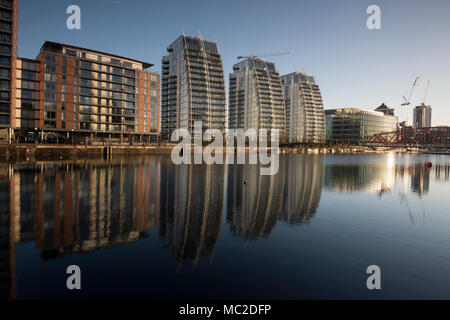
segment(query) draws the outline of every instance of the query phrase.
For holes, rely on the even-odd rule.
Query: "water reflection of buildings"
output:
[[[307,222],[314,216],[320,201],[325,174],[324,155],[299,155],[298,158],[290,159],[286,160],[285,185],[284,183],[285,190],[283,202],[283,209],[281,215],[282,220],[290,224],[301,224]]]
[[[365,162],[363,155],[358,161],[353,155],[351,164],[344,159],[351,159],[345,156],[341,159],[337,158],[333,161],[327,164],[325,171],[325,181],[324,186],[327,188],[344,192],[354,192],[358,191],[371,192],[376,192],[381,196],[393,189],[398,179],[402,180],[404,185],[403,191],[406,195],[408,191],[408,184],[410,190],[420,196],[427,194],[429,190],[430,178],[430,174],[434,173],[434,180],[450,180],[450,164],[436,162],[432,166],[428,168],[426,155],[414,155],[413,162],[409,154],[393,155],[395,154],[387,154],[376,157],[376,162],[372,161],[369,156]]]
[[[381,196],[391,191],[395,184],[395,158],[394,154],[379,155],[383,157],[382,161],[378,157],[374,163],[369,157],[362,156],[356,160],[354,155],[351,162],[344,161],[346,158],[336,158],[334,162],[327,164],[325,171],[325,178],[324,187],[343,192],[355,192],[359,191],[370,192],[376,192]]]
[[[165,244],[175,258],[178,266],[187,260],[192,260],[195,264],[201,256],[208,256],[212,257],[220,232],[223,208],[223,203],[225,183],[225,167],[218,165],[209,166],[187,165],[175,166],[168,160],[162,163],[161,173],[160,220],[159,233]]]
[[[217,244],[225,211],[227,221],[232,234],[243,239],[256,240],[269,236],[279,220],[294,225],[306,223],[315,215],[320,200],[323,184],[329,188],[347,191],[362,190],[372,192],[393,189],[396,179],[403,178],[406,188],[421,195],[428,193],[430,174],[436,179],[450,180],[450,165],[435,163],[431,169],[426,166],[426,160],[414,156],[415,162],[410,162],[406,156],[393,157],[387,155],[380,164],[378,155],[373,162],[364,160],[372,157],[351,159],[361,165],[349,164],[345,157],[327,157],[327,166],[323,155],[281,155],[279,161],[279,173],[273,176],[260,176],[258,165],[207,165],[175,166],[168,157],[143,157],[130,160],[114,159],[110,161],[95,160],[56,163],[44,162],[32,165],[20,164],[0,164],[0,296],[5,297],[15,297],[15,247],[18,242],[35,241],[43,259],[60,255],[94,250],[134,241],[146,235],[147,230],[159,227],[159,236],[179,266],[186,261],[196,262],[202,257],[212,257]]]
[[[410,173],[411,177],[411,190],[416,193],[420,195],[427,194],[429,190],[429,183],[430,173],[432,169],[428,167],[425,162],[420,162],[418,163],[414,163],[411,167]]]
[[[113,162],[96,161],[68,163],[42,163],[30,165],[2,165],[0,169],[0,189],[1,203],[0,207],[1,247],[0,267],[2,276],[0,292],[5,295],[5,287],[10,288],[8,296],[14,297],[14,277],[15,245],[19,242],[35,240],[43,258],[52,258],[62,254],[88,251],[108,247],[135,240],[144,235],[144,231],[156,227],[158,220],[159,164],[155,159],[148,161],[136,160],[131,167],[119,159]],[[8,285],[3,278],[11,280],[12,285]],[[8,274],[6,267],[6,261],[9,261]]]
[[[10,297],[15,297],[15,235],[13,228],[15,225],[16,216],[15,215],[15,207],[18,201],[16,195],[17,182],[12,173],[12,167],[6,164],[0,164],[0,299],[7,299]]]
[[[256,240],[268,236],[279,219],[291,224],[298,224],[307,221],[315,214],[320,198],[324,174],[323,156],[311,156],[299,155],[295,157],[280,157],[280,165],[278,173],[272,176],[259,176],[259,166],[228,166],[227,218],[232,232],[235,236],[250,240]],[[246,185],[242,182],[247,179]]]

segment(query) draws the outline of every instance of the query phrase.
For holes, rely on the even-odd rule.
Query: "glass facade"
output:
[[[358,143],[366,141],[375,134],[385,132],[391,132],[396,130],[397,124],[397,116],[386,115],[381,112],[363,110],[355,108],[344,108],[342,109],[325,110],[326,116],[327,128],[329,128],[329,138],[331,142],[339,142]]]
[[[229,77],[229,96],[228,119],[228,127],[231,129],[242,129],[246,130],[250,128],[255,129],[279,129],[284,134],[286,130],[285,106],[280,76],[276,70],[274,63],[264,61],[255,57],[251,57],[234,65],[233,70]]]
[[[414,108],[413,119],[413,127],[416,128],[431,127],[431,106],[428,106],[423,104]]]
[[[15,121],[15,113],[16,113],[14,100],[15,92],[15,85],[14,81],[15,71],[15,62],[17,54],[17,24],[18,0],[2,0],[0,3],[0,141],[9,141],[12,135],[12,129],[16,126]]]
[[[184,128],[192,132],[195,121],[202,121],[204,130],[214,128],[223,131],[225,127],[225,89],[222,62],[216,43],[203,40],[199,38],[182,35],[169,46],[167,50],[169,54],[163,57],[162,62],[161,97],[161,130],[166,137],[170,137],[173,130],[177,128]]]
[[[281,77],[284,93],[286,109],[286,125],[290,143],[323,143],[325,140],[325,116],[322,98],[319,87],[315,82],[313,77],[302,73],[295,72]]]

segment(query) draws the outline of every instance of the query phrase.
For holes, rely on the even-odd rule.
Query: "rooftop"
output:
[[[45,41],[41,48],[41,52],[42,51],[48,48],[60,49],[65,48],[76,50],[86,51],[99,54],[101,55],[105,55],[116,58],[121,59],[127,60],[135,62],[143,64],[142,65],[143,69],[145,69],[149,68],[153,66],[153,64],[146,62],[130,58],[117,55],[100,51],[90,49],[71,45],[49,41]]]

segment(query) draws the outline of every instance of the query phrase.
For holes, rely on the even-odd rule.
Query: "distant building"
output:
[[[419,105],[421,106],[417,106],[414,108],[413,117],[413,127],[416,128],[431,127],[431,115],[432,111],[431,106],[423,104]]]
[[[198,37],[191,37],[183,35],[178,38],[167,48],[168,54],[162,58],[161,105],[161,129],[164,136],[169,138],[175,128],[184,128],[193,131],[195,121],[202,121],[203,130],[210,129],[218,129],[224,132],[226,119],[225,87],[221,55],[218,50],[217,43],[204,40]]]
[[[371,111],[354,108],[342,108],[340,109],[325,110],[327,125],[327,139],[331,142],[338,142],[359,143],[368,139],[376,133],[395,131],[397,127],[397,116],[387,115],[379,111]]]
[[[250,57],[233,65],[233,72],[229,76],[228,128],[233,129],[242,129],[246,130],[251,128],[256,130],[263,129],[280,129],[280,135],[286,132],[285,106],[280,76],[276,70],[274,63],[270,62],[264,61],[256,57]]]
[[[308,142],[321,143],[325,142],[325,115],[321,93],[319,87],[315,82],[314,77],[298,72],[294,72],[281,77],[284,93],[286,112],[286,128],[290,143],[306,143]]]
[[[394,109],[389,107],[384,103],[383,102],[380,106],[375,109],[375,111],[383,112],[386,115],[394,115]]]

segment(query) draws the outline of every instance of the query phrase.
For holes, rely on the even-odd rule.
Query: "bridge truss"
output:
[[[390,146],[424,147],[441,147],[450,148],[450,127],[446,126],[440,126],[439,127],[407,128],[392,132],[376,133],[365,142],[369,145]]]

